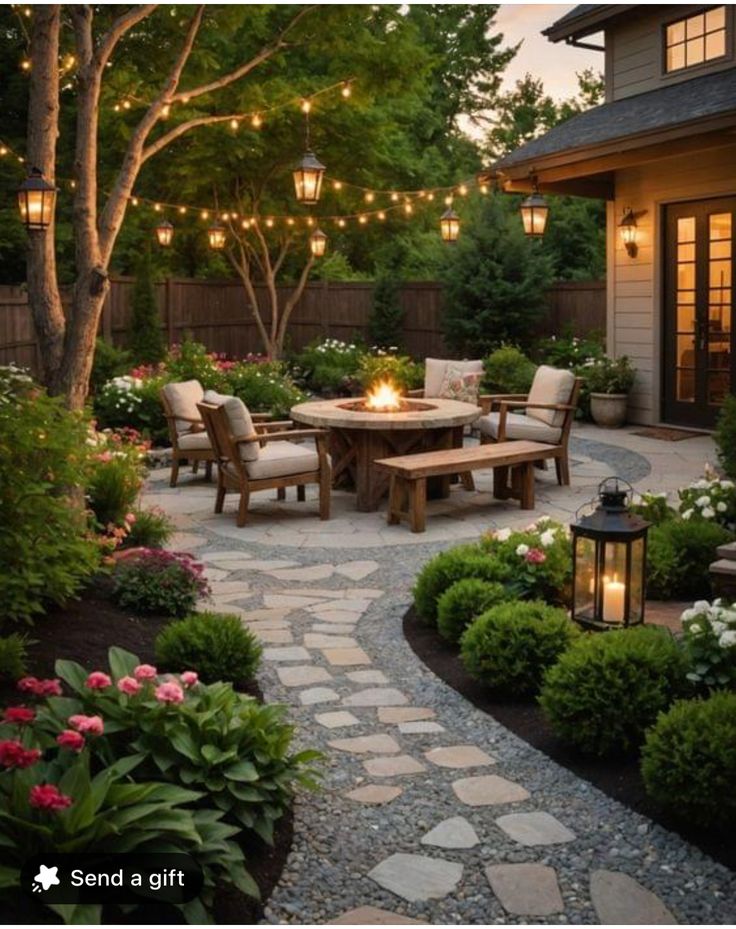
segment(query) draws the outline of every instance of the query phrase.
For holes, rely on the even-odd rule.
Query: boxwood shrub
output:
[[[732,540],[734,535],[717,523],[699,519],[685,520],[681,518],[674,518],[655,526],[650,530],[648,545],[648,570],[647,591],[649,596],[664,600],[673,599],[694,600],[708,598],[710,594],[709,565],[715,560],[717,547]]]
[[[261,645],[255,635],[243,626],[239,615],[211,612],[193,613],[180,620],[168,624],[156,637],[155,648],[157,661],[171,671],[178,672],[191,669],[197,672],[201,680],[207,683],[222,681],[245,683],[253,678],[260,662],[262,651]]]
[[[417,578],[413,591],[415,608],[421,617],[431,624],[437,623],[437,607],[440,596],[457,581],[466,578],[474,578],[492,582],[504,582],[508,575],[508,569],[486,551],[478,544],[465,544],[441,552],[424,565]]]
[[[450,642],[457,642],[467,627],[479,616],[493,606],[509,598],[508,590],[501,584],[476,578],[465,578],[456,582],[441,595],[437,602],[437,624],[439,633]]]

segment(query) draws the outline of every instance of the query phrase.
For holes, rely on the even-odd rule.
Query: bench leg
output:
[[[400,524],[403,510],[403,502],[405,494],[404,482],[400,477],[395,474],[391,474],[390,479],[389,500],[387,514],[387,524],[394,525]]]
[[[493,468],[493,494],[496,499],[508,499],[509,495],[509,469],[506,465]]]
[[[409,483],[409,516],[411,532],[420,533],[425,531],[426,521],[426,499],[427,483],[426,478],[419,478]]]
[[[535,479],[533,463],[529,462],[524,464],[519,469],[520,485],[520,497],[521,509],[534,509],[535,503]]]
[[[475,491],[475,484],[473,475],[471,471],[467,471],[460,474],[460,478],[463,486],[466,491]]]
[[[305,485],[297,485],[297,502],[305,502],[306,498],[306,492]]]

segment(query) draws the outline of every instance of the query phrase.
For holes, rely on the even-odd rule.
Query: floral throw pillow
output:
[[[449,399],[477,405],[482,374],[468,372],[457,366],[448,363],[439,394],[440,398]]]

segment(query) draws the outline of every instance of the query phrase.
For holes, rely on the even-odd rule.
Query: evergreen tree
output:
[[[371,312],[368,323],[369,333],[372,344],[380,348],[388,349],[401,347],[405,311],[400,302],[399,283],[397,277],[388,270],[381,271],[375,282]]]
[[[154,364],[160,362],[165,354],[165,346],[154,285],[150,249],[146,247],[142,252],[136,271],[136,278],[132,300],[132,313],[128,345],[133,358],[136,363]]]

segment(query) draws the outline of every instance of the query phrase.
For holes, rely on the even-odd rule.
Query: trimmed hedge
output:
[[[490,582],[502,582],[506,580],[508,572],[505,566],[501,564],[478,544],[468,544],[449,549],[440,553],[425,564],[418,576],[413,589],[414,603],[417,611],[422,618],[433,625],[437,622],[438,601],[442,594],[456,582],[466,578],[474,578]]]
[[[157,661],[172,671],[179,672],[189,669],[195,670],[205,684],[220,681],[243,683],[253,678],[261,660],[262,648],[256,636],[249,630],[245,628],[237,615],[203,611],[169,624],[160,632],[155,641],[155,649]]]
[[[456,643],[470,624],[485,611],[509,598],[509,594],[504,586],[496,582],[490,582],[475,578],[465,578],[456,582],[443,593],[437,602],[437,625],[439,633],[447,640]]]

